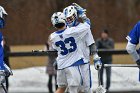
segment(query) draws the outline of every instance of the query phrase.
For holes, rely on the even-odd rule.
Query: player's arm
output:
[[[100,59],[102,58],[100,57],[99,57],[96,45],[94,42],[93,44],[92,44],[89,46],[90,50],[90,54],[93,56],[94,64],[96,70],[101,69],[102,63]]]
[[[56,51],[55,44],[54,46],[53,39],[54,35],[52,34],[51,34],[48,39],[49,49],[49,50],[54,51]],[[57,62],[56,60],[53,64],[54,67],[57,71],[58,66],[57,68]],[[52,55],[55,56],[57,57],[57,55]]]
[[[54,51],[56,51],[56,48],[53,42],[53,38],[56,36],[52,33],[51,35],[50,33],[48,40],[49,50]]]
[[[96,69],[100,69],[102,65],[100,58],[98,55],[96,46],[95,41],[92,34],[90,29],[89,28],[87,35],[85,37],[86,41],[86,45],[89,47],[90,51],[90,55],[94,56],[93,57],[95,68]]]
[[[139,42],[140,33],[139,29],[140,31],[140,22],[138,22],[134,27],[126,38],[128,41],[126,48],[127,52],[131,55],[134,61],[140,66],[140,57],[136,50],[136,47]]]
[[[131,42],[128,41],[126,48],[127,52],[131,55],[133,59],[137,64],[137,66],[138,64],[140,69],[140,59],[139,55],[136,50],[136,45],[131,43]]]
[[[128,41],[126,48],[127,52],[131,55],[134,61],[137,62],[139,60],[140,60],[139,54],[137,53],[136,49],[136,45],[131,43],[131,42]],[[140,66],[140,63],[139,64]]]

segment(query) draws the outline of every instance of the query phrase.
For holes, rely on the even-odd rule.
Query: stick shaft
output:
[[[138,67],[137,64],[104,64],[104,67]]]
[[[4,89],[5,93],[9,93],[8,92],[4,85],[3,84],[2,82],[1,85],[3,89]]]
[[[100,69],[98,69],[98,86],[102,85],[101,84],[100,77]]]

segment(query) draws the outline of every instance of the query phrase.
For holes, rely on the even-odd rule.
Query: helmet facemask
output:
[[[71,16],[66,18],[67,25],[70,26],[74,26],[77,20],[77,17],[75,13]]]
[[[77,11],[74,6],[71,5],[67,7],[63,10],[63,12],[66,18],[66,21],[67,25],[71,27],[76,25],[78,17],[77,15]]]

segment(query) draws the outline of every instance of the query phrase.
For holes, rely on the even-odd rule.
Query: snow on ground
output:
[[[29,68],[17,70],[13,70],[14,76],[11,76],[9,82],[10,80],[10,92],[16,92],[20,91],[29,92],[48,92],[47,84],[48,80],[48,76],[49,75],[45,74],[45,67],[31,67],[33,68]],[[125,90],[140,90],[140,82],[138,82],[138,75],[139,71],[138,68],[123,68],[115,67],[117,68],[112,68],[112,75],[111,86],[110,90],[114,91]],[[92,89],[94,90],[96,89],[98,85],[98,81],[97,72],[94,68],[95,67],[91,66],[92,78],[92,85],[93,83]],[[53,79],[53,83],[55,82]]]

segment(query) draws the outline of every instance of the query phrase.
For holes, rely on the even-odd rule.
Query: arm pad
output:
[[[131,43],[132,42],[128,42],[126,48],[127,51],[132,57],[135,62],[140,59],[139,55],[136,50],[136,45]]]
[[[94,43],[89,46],[90,50],[90,55],[93,55],[97,53],[97,49],[95,43]]]

